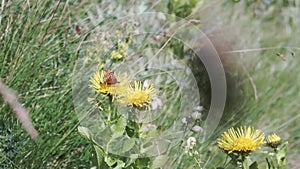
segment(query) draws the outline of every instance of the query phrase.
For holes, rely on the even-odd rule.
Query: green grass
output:
[[[0,168],[89,168],[97,165],[95,153],[91,144],[84,137],[80,136],[77,130],[79,123],[73,107],[72,88],[72,76],[73,70],[83,38],[79,38],[74,31],[75,23],[79,20],[84,22],[85,29],[96,26],[100,19],[91,17],[96,10],[89,10],[94,2],[88,4],[76,2],[62,1],[55,2],[49,1],[22,2],[17,0],[1,3],[0,15],[1,19],[0,28],[0,76],[4,83],[13,89],[18,93],[20,102],[29,110],[34,126],[39,132],[40,136],[38,140],[31,140],[25,132],[9,107],[0,99]],[[221,132],[233,125],[253,125],[267,132],[275,131],[290,143],[288,157],[289,168],[300,168],[297,159],[300,151],[299,146],[299,137],[300,131],[299,120],[299,80],[300,69],[298,68],[300,51],[294,48],[295,57],[291,56],[290,51],[280,48],[251,52],[239,52],[230,57],[238,58],[237,64],[239,68],[236,75],[241,77],[239,83],[243,85],[242,100],[229,114],[217,131]],[[243,14],[244,4],[237,4],[237,6],[216,4],[212,7],[202,9],[204,22],[215,16],[211,13],[222,13],[223,30],[228,31],[232,33],[236,31],[242,34],[242,37],[238,37],[234,45],[235,49],[249,49],[253,48],[299,46],[299,30],[300,22],[295,11],[299,6],[290,9],[282,8],[283,12],[292,11],[285,15],[276,15],[281,8],[275,4],[275,9],[270,14],[260,17],[253,17],[250,11]],[[202,160],[208,168],[213,164],[221,162],[219,155],[220,151],[216,147],[215,142],[211,142],[210,151],[205,150],[208,155]],[[286,62],[276,56],[277,51],[283,53],[286,57]],[[256,90],[259,98],[255,99],[254,90]],[[103,16],[108,18],[112,16]]]
[[[53,168],[78,167],[85,168],[93,166],[91,154],[93,152],[92,148],[86,140],[77,134],[78,121],[73,107],[71,78],[74,64],[77,57],[77,49],[79,42],[73,31],[74,24],[67,21],[72,21],[69,9],[75,5],[63,2],[41,1],[31,2],[31,5],[21,1],[5,2],[5,10],[1,12],[2,20],[0,28],[3,39],[0,43],[1,48],[0,65],[1,77],[5,83],[19,94],[19,101],[29,110],[34,125],[39,132],[40,136],[38,140],[34,141],[29,138],[27,134],[23,131],[18,121],[7,105],[1,103],[1,134],[3,141],[1,139],[1,147],[0,168]]]

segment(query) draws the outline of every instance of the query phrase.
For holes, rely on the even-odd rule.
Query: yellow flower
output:
[[[276,134],[274,133],[270,135],[267,137],[267,145],[268,145],[273,148],[277,148],[281,143],[281,138]]]
[[[258,149],[260,149],[260,147],[264,142],[264,134],[259,130],[254,130],[253,127],[248,127],[244,126],[244,127],[237,128],[236,131],[234,128],[230,128],[228,131],[224,132],[218,140],[218,146],[222,149],[229,152],[229,153],[234,152],[246,152],[246,153],[254,151]]]
[[[111,56],[112,59],[121,59],[123,56],[119,53],[115,51],[112,51]]]
[[[104,79],[104,73],[106,72],[102,71],[97,71],[91,78],[90,82],[92,83],[92,86],[97,92],[102,93],[108,95],[112,95],[116,94],[116,92],[118,89],[118,84],[108,84],[104,82],[103,77]]]
[[[125,54],[125,50],[124,49],[120,49],[120,54],[123,55]]]
[[[125,49],[127,47],[126,43],[122,42],[120,44],[121,49]]]
[[[142,107],[148,104],[150,101],[154,93],[154,89],[152,85],[149,85],[146,87],[143,86],[142,82],[136,81],[135,81],[133,86],[131,85],[126,89],[118,101],[127,105],[139,107]]]

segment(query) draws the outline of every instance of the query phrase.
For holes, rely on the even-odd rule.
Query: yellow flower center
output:
[[[131,106],[140,107],[146,106],[149,103],[154,92],[154,88],[150,84],[148,87],[144,87],[142,83],[143,82],[135,81],[133,85],[127,86],[129,87],[121,91],[118,102],[124,103]]]
[[[248,150],[254,150],[256,149],[256,145],[253,142],[253,141],[248,138],[242,137],[238,138],[237,138],[232,145],[232,149],[237,150],[235,151]]]
[[[137,105],[141,105],[146,102],[147,102],[149,97],[147,93],[143,91],[135,91],[133,92],[128,94],[127,98],[129,102],[134,104]]]

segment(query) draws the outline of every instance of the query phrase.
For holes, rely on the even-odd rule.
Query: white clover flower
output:
[[[187,118],[185,116],[184,119],[183,117],[181,121],[183,124],[187,124],[188,122],[187,123]]]
[[[195,113],[192,113],[191,117],[195,120],[197,120],[201,119],[202,114],[197,111],[193,112]]]
[[[204,110],[203,106],[197,106],[192,110],[200,112]]]
[[[187,140],[187,147],[191,149],[196,145],[196,138],[194,137],[189,137]]]
[[[162,100],[157,97],[155,95],[152,99],[151,104],[152,110],[155,110],[162,107],[163,105],[162,101],[160,101]]]
[[[195,132],[203,132],[203,128],[199,126],[195,125],[197,126],[195,126],[191,129]]]

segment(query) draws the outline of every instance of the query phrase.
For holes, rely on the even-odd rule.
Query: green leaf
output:
[[[107,165],[111,167],[112,166],[116,163],[116,160],[113,158],[107,156],[106,158],[105,156],[105,161]]]
[[[257,161],[253,162],[249,167],[249,169],[258,169],[258,165]]]
[[[149,168],[150,159],[148,158],[140,158],[136,160],[136,164],[137,168],[141,169],[144,168]]]
[[[109,167],[115,169],[121,169],[125,167],[125,163],[122,161],[118,159],[111,157],[106,156],[106,158],[104,160]]]
[[[276,169],[277,167],[277,165],[274,159],[273,161],[273,158],[269,158],[271,159],[267,158],[267,161],[269,169]]]
[[[129,159],[128,157],[129,161],[126,161],[125,169],[126,167],[126,169],[130,167],[130,168],[134,168],[134,167],[130,165],[135,165],[133,164],[137,161],[138,155],[136,154],[132,155],[130,155]]]
[[[151,168],[158,168],[163,167],[166,163],[168,159],[168,156],[166,155],[161,155],[156,157],[155,156],[155,160],[154,158],[152,165],[151,166]]]
[[[278,151],[276,154],[276,159],[279,166],[277,167],[281,168],[285,168],[284,167],[286,163],[286,156],[288,144],[288,142],[285,142],[282,146]]]
[[[125,130],[127,122],[125,118],[121,117],[120,117],[116,123],[117,124],[112,125],[111,130],[112,128],[113,134],[113,138],[116,138],[122,136]]]
[[[134,138],[130,138],[124,141],[123,149],[123,152],[126,152],[133,148],[135,144],[135,139]]]
[[[168,5],[168,13],[170,14],[174,14],[179,17],[184,18],[192,13],[193,9],[196,7],[198,2],[201,3],[202,3],[201,1],[197,0],[169,0]]]
[[[157,128],[156,126],[152,127],[149,127],[148,124],[143,124],[139,130],[139,134],[141,138],[143,138],[156,137],[158,134]]]
[[[136,122],[132,121],[128,121],[127,125],[125,130],[126,130],[127,135],[130,137],[139,137],[138,130],[139,132],[139,126]]]
[[[141,149],[141,153],[143,154],[153,149],[153,145],[154,146],[152,142],[146,142],[146,143],[142,145]]]
[[[104,161],[104,159],[106,156],[106,155],[103,149],[100,147],[96,145],[94,145],[94,146],[96,153],[97,156],[98,168],[104,169],[108,169],[109,168]]]
[[[271,169],[272,164],[271,163],[269,159],[267,157],[266,159],[267,165],[267,169]]]
[[[88,139],[92,138],[91,137],[90,132],[89,134],[89,129],[85,127],[81,126],[80,127],[79,125],[78,130],[80,134]]]
[[[251,160],[247,155],[246,157],[242,157],[242,167],[245,169],[249,169],[249,167],[250,165],[248,164],[253,164]]]

